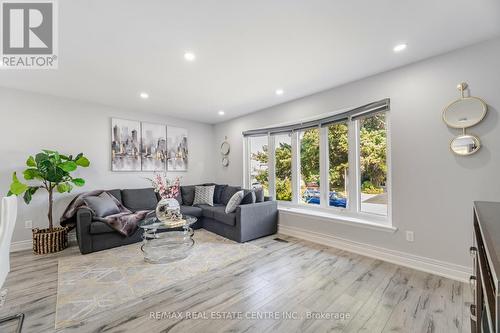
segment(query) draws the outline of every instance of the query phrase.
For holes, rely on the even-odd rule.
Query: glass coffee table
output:
[[[195,242],[193,238],[194,232],[191,226],[198,220],[195,216],[183,215],[183,220],[176,223],[174,222],[167,224],[161,221],[154,215],[145,218],[138,226],[144,230],[143,241],[141,248],[146,262],[160,264],[181,260],[188,257]]]

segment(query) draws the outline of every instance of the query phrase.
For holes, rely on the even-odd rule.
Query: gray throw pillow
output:
[[[211,186],[195,186],[195,195],[193,203],[193,205],[197,205],[204,204],[212,206],[214,205],[213,198],[214,200],[214,194],[215,186],[213,185]]]
[[[242,200],[244,195],[244,191],[243,190],[239,190],[241,191],[236,192],[230,199],[225,209],[225,212],[226,214],[233,213],[237,208],[240,204]]]
[[[237,192],[241,190],[241,187],[237,186],[226,186],[221,196],[221,203],[225,205],[227,205],[232,196]]]
[[[105,217],[111,215],[116,214],[120,212],[119,208],[111,196],[108,193],[104,192],[97,196],[89,196],[84,199],[84,204],[88,207],[94,212],[96,216],[101,217]]]
[[[254,190],[256,197],[256,202],[264,202],[264,193],[263,188],[258,188],[254,189]]]
[[[223,192],[228,185],[215,185],[214,196],[214,204],[223,204],[222,200],[222,196]]]
[[[254,190],[244,190],[244,196],[242,200],[241,205],[248,204],[252,204],[256,202],[256,196]]]
[[[193,204],[195,193],[195,186],[190,185],[188,186],[181,186],[181,193],[183,205],[191,206]]]

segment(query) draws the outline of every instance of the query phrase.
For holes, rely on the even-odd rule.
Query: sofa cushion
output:
[[[115,189],[111,190],[105,191],[109,194],[113,196],[120,202],[122,202],[121,190],[119,189]]]
[[[181,214],[193,216],[198,218],[202,217],[202,209],[198,207],[182,205],[180,208]]]
[[[197,207],[201,208],[202,210],[202,216],[205,217],[214,219],[214,212],[223,208],[224,210],[225,208],[225,206],[220,204],[217,204],[213,206],[207,205],[198,205]]]
[[[211,207],[215,209],[213,209],[213,219],[219,222],[223,223],[227,225],[234,226],[236,223],[236,213],[226,213],[225,210],[225,206],[218,206],[216,207]]]
[[[112,233],[116,232],[116,230],[109,226],[107,223],[99,221],[93,221],[90,225],[90,233],[93,234]]]
[[[221,198],[221,203],[225,205],[227,205],[232,196],[237,192],[241,190],[241,187],[237,186],[227,186],[223,191]]]
[[[111,195],[106,192],[102,192],[99,196],[89,196],[84,198],[85,205],[89,208],[94,212],[96,216],[100,217],[104,217],[115,214],[119,213],[120,209],[115,202],[111,196]]]
[[[256,195],[254,191],[255,190],[244,190],[244,194],[243,198],[241,202],[241,205],[248,204],[252,204],[256,202]]]
[[[254,190],[256,197],[256,202],[264,202],[264,191],[262,187],[258,187],[260,188],[255,188]]]
[[[215,185],[214,194],[214,204],[223,204],[222,200],[221,202],[223,192],[224,190],[228,185]]]
[[[204,204],[211,206],[215,205],[214,204],[213,199],[214,199],[214,195],[215,185],[211,185],[213,186],[195,186],[195,197],[193,203],[193,205],[197,205]]]
[[[191,186],[181,186],[181,193],[183,205],[192,206],[194,200],[195,192],[195,186],[189,185]]]
[[[130,189],[122,190],[122,198],[124,206],[128,208],[133,211],[146,210],[154,210],[158,202],[156,194],[152,188],[146,188],[142,189]]]
[[[225,212],[229,214],[235,212],[238,206],[240,205],[244,195],[244,191],[242,190],[240,190],[233,195],[229,201],[225,209]]]

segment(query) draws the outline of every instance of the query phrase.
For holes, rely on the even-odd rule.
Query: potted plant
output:
[[[26,204],[30,203],[34,194],[40,189],[45,189],[48,193],[48,215],[49,229],[33,229],[33,251],[38,254],[52,253],[60,251],[67,247],[67,229],[63,227],[54,227],[53,222],[53,200],[54,192],[62,193],[71,192],[74,186],[83,187],[86,181],[81,178],[74,178],[69,174],[74,171],[79,167],[88,167],[90,164],[89,160],[81,153],[74,157],[72,155],[66,156],[50,150],[43,150],[34,157],[30,155],[25,164],[29,167],[23,171],[23,176],[26,181],[36,181],[38,184],[26,184],[21,182],[17,176],[16,172],[13,173],[12,182],[8,195],[22,195]]]

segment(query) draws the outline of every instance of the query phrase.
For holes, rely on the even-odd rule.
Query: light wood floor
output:
[[[462,283],[343,251],[284,236],[288,242],[275,241],[273,236],[252,242],[265,249],[261,252],[220,269],[203,274],[192,280],[182,282],[149,296],[86,320],[77,326],[68,328],[63,332],[204,332],[369,332],[470,332],[468,305],[471,297],[469,287]],[[8,288],[7,302],[0,310],[0,316],[22,311],[27,315],[23,332],[54,332],[57,285],[57,265],[59,257],[80,256],[77,247],[72,247],[59,254],[35,257],[30,251],[12,253],[12,270],[3,288]],[[313,312],[327,316],[345,315],[345,319],[311,319],[306,316]],[[285,320],[267,319],[255,319],[256,315],[265,316],[289,316]],[[245,319],[213,319],[211,316],[243,316]],[[159,318],[150,318],[153,311],[162,313]],[[9,332],[10,327],[2,326],[0,332]],[[185,318],[189,314],[196,318]]]

